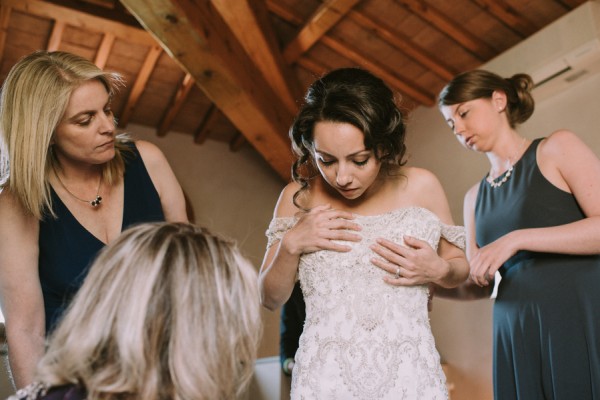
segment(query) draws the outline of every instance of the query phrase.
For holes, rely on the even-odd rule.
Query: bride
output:
[[[259,278],[263,306],[273,310],[282,305],[289,297],[295,282],[299,278],[306,303],[306,319],[292,377],[292,399],[405,398],[446,399],[445,379],[429,324],[427,305],[429,284],[452,288],[466,280],[469,270],[464,253],[464,229],[454,226],[444,191],[436,177],[424,169],[405,166],[405,128],[402,114],[395,102],[393,93],[382,80],[360,68],[344,68],[330,72],[310,85],[303,105],[290,131],[294,153],[298,156],[293,168],[293,181],[283,189],[274,211],[274,217],[267,231],[268,245]]]

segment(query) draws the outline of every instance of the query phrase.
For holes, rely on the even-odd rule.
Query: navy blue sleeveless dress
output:
[[[507,261],[499,271],[502,277],[494,307],[494,400],[531,400],[544,399],[573,400],[600,399],[600,255],[580,256],[520,251]],[[536,151],[541,139],[536,139],[516,164],[512,175],[501,187],[493,188],[483,179],[480,184],[475,210],[477,246],[481,247],[516,229],[548,227],[571,223],[585,217],[572,194],[560,190],[545,179],[537,166]]]
[[[100,250],[104,247],[104,243],[98,239],[83,227],[75,218],[53,190],[51,192],[53,205],[57,218],[47,217],[40,222],[39,243],[39,273],[45,308],[47,334],[51,331],[81,285],[91,264]],[[131,153],[124,154],[125,163],[124,184],[124,204],[122,230],[136,223],[158,221],[163,221],[164,217],[159,196],[154,186],[137,149],[132,142]]]

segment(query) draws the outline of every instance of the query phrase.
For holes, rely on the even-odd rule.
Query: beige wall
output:
[[[158,145],[165,154],[189,199],[193,206],[195,217],[195,222],[234,239],[240,244],[240,248],[258,269],[262,260],[266,244],[265,232],[272,217],[273,209],[284,183],[257,153],[248,146],[235,153],[230,151],[227,144],[210,140],[201,145],[194,144],[192,136],[175,133],[170,133],[164,137],[157,137],[153,130],[132,124],[127,130],[136,138],[150,141]],[[263,310],[265,325],[265,332],[258,357],[274,356],[278,353],[278,333],[279,313]]]
[[[470,302],[435,299],[431,319],[432,326],[441,356],[450,365],[449,379],[455,383],[452,400],[492,399],[491,385],[492,339],[492,300],[481,300]],[[486,156],[463,149],[454,137],[436,108],[421,108],[414,111],[409,121],[407,146],[410,157],[409,164],[429,169],[437,175],[445,188],[456,224],[462,224],[462,201],[464,193],[486,173],[488,166]],[[576,133],[600,156],[600,74],[578,82],[562,93],[537,105],[534,116],[518,130],[529,139],[545,136],[558,128],[568,128]]]

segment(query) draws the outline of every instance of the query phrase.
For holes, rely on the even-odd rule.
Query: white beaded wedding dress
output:
[[[409,207],[374,216],[356,216],[355,222],[361,225],[362,242],[343,242],[353,247],[350,252],[319,251],[301,256],[298,274],[306,304],[306,319],[293,373],[291,398],[295,400],[344,399],[387,399],[391,400],[412,399],[447,399],[446,382],[430,326],[427,307],[428,297],[428,286],[398,287],[385,283],[382,278],[387,273],[369,262],[376,254],[368,248],[379,236],[402,244],[404,234],[426,241],[436,250],[441,237],[463,249],[465,240],[463,227],[443,225],[435,214],[423,208]],[[267,231],[270,246],[298,221],[291,217],[273,219]]]

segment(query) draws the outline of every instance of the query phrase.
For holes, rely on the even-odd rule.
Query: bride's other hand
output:
[[[426,242],[406,235],[404,239],[406,246],[404,246],[382,238],[377,239],[377,243],[370,247],[376,254],[380,256],[372,259],[372,263],[382,269],[392,274],[383,278],[386,282],[393,285],[410,286],[439,282],[448,272],[449,267],[447,261],[440,257],[434,249]]]

